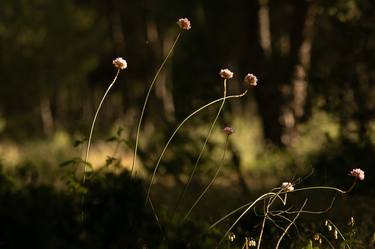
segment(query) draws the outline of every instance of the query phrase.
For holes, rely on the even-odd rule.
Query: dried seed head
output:
[[[229,127],[225,127],[223,130],[223,132],[229,136],[229,135],[233,134],[235,130],[233,129],[235,128]]]
[[[121,57],[116,58],[113,62],[112,62],[115,68],[122,70],[127,68],[127,64],[126,60],[125,60]]]
[[[317,234],[314,234],[314,240],[317,241],[321,238],[320,237],[319,233],[315,233]]]
[[[355,225],[355,221],[354,217],[350,217],[350,219],[348,223],[348,227],[349,226],[353,227]]]
[[[356,177],[359,180],[363,181],[365,177],[365,172],[359,168],[355,168],[357,169],[353,169],[350,173],[349,175],[352,176]]]
[[[181,28],[185,30],[187,30],[191,29],[191,25],[190,21],[186,18],[181,18],[177,21],[177,25]]]
[[[251,86],[256,86],[257,84],[258,79],[257,78],[255,75],[249,73],[245,76],[244,81],[245,83]]]
[[[286,192],[290,192],[294,190],[294,188],[292,184],[293,183],[287,182],[283,182],[281,186],[281,189]]]
[[[336,239],[337,241],[338,237],[338,232],[335,228],[334,235],[334,239]]]
[[[231,242],[233,242],[234,241],[236,237],[234,233],[232,231],[228,236],[228,240]]]
[[[249,241],[249,246],[254,247],[258,246],[257,245],[257,241],[256,243],[255,239],[251,238]]]
[[[220,76],[225,79],[229,79],[233,77],[234,74],[228,69],[221,69],[219,73]]]

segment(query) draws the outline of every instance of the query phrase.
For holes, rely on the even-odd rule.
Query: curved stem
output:
[[[188,188],[195,173],[197,167],[199,163],[204,151],[208,141],[210,137],[214,127],[223,108],[225,103],[225,99],[227,90],[226,83],[226,79],[224,79],[224,98],[220,107],[218,111],[214,120],[211,125],[208,133],[206,137],[202,148],[196,161],[193,169],[189,177],[188,181],[185,186],[183,191],[177,203],[177,207],[184,197]]]
[[[213,178],[200,195],[189,210],[186,214],[184,218],[184,220],[186,220],[190,214],[191,212],[198,203],[203,197],[208,190],[214,182],[216,179],[220,170],[224,164],[224,161],[227,149],[228,141],[228,139],[229,135],[227,135],[225,143],[224,152],[220,162],[220,165],[217,170]]]
[[[269,192],[269,193],[264,194],[256,199],[236,220],[226,232],[222,238],[219,242],[216,248],[221,244],[223,240],[229,233],[239,221],[251,208],[261,200],[268,198],[268,197],[276,195],[277,194],[273,192]]]
[[[103,103],[107,95],[114,84],[115,83],[120,72],[120,69],[118,69],[115,76],[113,80],[107,89],[101,100],[94,116],[94,118],[91,127],[88,141],[85,158],[84,161],[85,164],[84,169],[83,180],[83,184],[85,184],[87,168],[89,154],[92,137],[93,132],[97,117]]]
[[[282,191],[282,189],[280,189],[273,197],[269,198],[267,206],[265,208],[264,212],[264,216],[261,227],[259,238],[258,237],[257,249],[260,249],[260,247],[262,240],[263,235],[266,222],[266,220],[269,218],[268,213],[269,215],[269,210],[271,206]],[[284,204],[283,200],[282,201]]]
[[[278,241],[275,249],[278,249],[281,243],[281,242],[286,234],[287,232],[290,228],[295,222],[301,213],[306,204],[308,199],[305,199],[305,200],[299,211],[294,218],[289,224],[280,237]]]
[[[204,109],[214,104],[223,100],[224,99],[239,98],[244,96],[247,92],[247,90],[241,94],[236,95],[232,95],[225,97],[217,99],[201,107],[192,113],[183,120],[174,131],[167,142],[162,151],[159,157],[156,165],[153,172],[150,183],[148,189],[145,201],[146,205],[150,194],[151,187],[153,183],[154,178],[160,164],[162,158],[164,154],[170,143],[178,131],[184,124],[186,122],[192,117]]]
[[[262,223],[259,237],[257,245],[257,249],[261,249],[260,248],[261,243],[264,230],[265,225],[267,218],[267,214],[266,214],[263,219]]]
[[[142,109],[140,117],[138,123],[136,137],[135,147],[134,152],[131,169],[130,176],[132,175],[135,165],[135,161],[136,161],[139,138],[140,129],[142,122],[146,106],[152,89],[160,73],[166,62],[170,56],[181,35],[181,31],[177,36],[172,46],[167,55],[160,66],[151,83],[146,96]]]
[[[333,190],[338,192],[342,194],[348,193],[346,192],[348,191],[344,191],[340,189],[334,187],[318,186],[316,187],[308,187],[296,189],[290,192],[290,193],[295,192],[307,190],[322,189],[329,190]]]

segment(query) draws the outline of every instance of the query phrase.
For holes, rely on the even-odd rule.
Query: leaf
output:
[[[111,142],[116,141],[119,139],[115,136],[113,136],[105,140],[107,142]]]
[[[89,139],[86,138],[84,138],[80,140],[79,139],[74,141],[73,146],[73,147],[77,147]]]
[[[85,161],[80,158],[74,158],[63,162],[58,165],[61,167],[65,167],[73,164],[77,164],[81,163],[84,164],[90,168],[92,168],[92,167],[91,163]]]
[[[65,161],[59,164],[60,167],[64,167],[70,165],[71,164],[75,164],[76,162],[76,160],[75,159],[71,159],[66,161]]]

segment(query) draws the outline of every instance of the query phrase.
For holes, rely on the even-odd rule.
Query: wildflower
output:
[[[225,127],[223,130],[223,132],[229,136],[230,135],[234,133],[234,128],[230,127]]]
[[[255,75],[249,73],[245,76],[244,81],[245,83],[251,86],[256,86],[257,84],[258,79],[257,78]]]
[[[116,58],[113,62],[112,62],[115,68],[122,70],[127,68],[127,64],[126,60],[125,60],[121,57]]]
[[[287,182],[283,182],[281,186],[281,189],[286,192],[290,192],[294,190],[294,188],[292,184],[293,183]]]
[[[191,29],[191,25],[190,21],[186,18],[180,18],[177,22],[178,26],[183,29],[186,30],[187,30]]]
[[[352,176],[356,177],[356,179],[363,181],[365,177],[365,172],[359,168],[355,168],[357,169],[353,169],[350,173],[349,175]]]
[[[229,79],[233,77],[233,72],[232,72],[228,69],[221,69],[219,74],[222,78],[227,79]]]

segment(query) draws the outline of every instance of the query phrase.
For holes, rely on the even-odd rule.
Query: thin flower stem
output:
[[[224,79],[224,84],[223,82],[224,88],[224,97],[221,105],[218,111],[214,120],[211,125],[207,135],[204,142],[203,146],[196,161],[193,169],[189,177],[188,181],[185,186],[183,191],[177,203],[177,208],[179,205],[179,204],[183,199],[189,186],[194,175],[197,167],[203,154],[208,141],[210,137],[214,127],[223,108],[224,107],[226,94],[227,94],[226,79]]]
[[[265,224],[265,223],[267,219],[267,214],[266,214],[263,219],[260,233],[257,245],[257,249],[260,249],[260,247],[263,235]]]
[[[319,186],[315,186],[317,187],[308,187],[296,189],[291,192],[295,192],[309,190],[319,189],[326,190],[333,190],[338,192],[342,194],[345,194],[349,192],[345,191],[344,191],[340,189],[333,187]]]
[[[225,143],[223,155],[220,161],[219,166],[217,169],[213,178],[200,195],[189,210],[186,214],[184,218],[184,220],[186,220],[190,214],[191,212],[198,203],[201,200],[208,190],[212,185],[216,179],[221,169],[224,164],[224,161],[227,150],[228,145],[228,141],[229,135],[227,135]]]
[[[320,186],[312,187],[308,187],[297,189],[296,188],[293,192],[308,190],[318,189],[322,189],[333,190],[338,192],[342,194],[346,194],[352,191],[354,187],[355,187],[357,182],[357,178],[355,178],[354,181],[348,190],[345,191],[334,187]]]
[[[174,131],[167,142],[162,151],[159,157],[156,165],[153,172],[150,183],[148,189],[145,201],[145,205],[147,204],[147,200],[148,200],[153,182],[162,158],[164,154],[170,143],[180,128],[192,117],[201,111],[210,106],[225,99],[238,98],[242,97],[247,94],[247,90],[241,94],[236,95],[232,95],[225,97],[217,99],[201,107],[192,113],[183,120]]]
[[[255,202],[251,202],[247,203],[236,209],[227,214],[218,220],[209,227],[209,229],[211,229],[235,213],[245,208],[254,203]],[[269,197],[270,196],[266,196],[262,199],[265,199]],[[276,194],[274,193],[272,192],[272,194]],[[261,199],[257,201],[263,200]]]
[[[146,96],[142,109],[140,117],[138,123],[136,137],[135,147],[134,152],[131,169],[130,175],[131,177],[135,166],[135,165],[139,140],[139,135],[142,122],[146,106],[152,89],[158,77],[166,62],[172,53],[174,49],[174,48],[178,41],[181,35],[181,31],[177,36],[172,46],[167,55],[160,66],[151,83]]]
[[[356,177],[351,186],[346,192],[347,193],[351,192],[354,188],[357,182],[357,178]]]
[[[267,206],[265,208],[265,212],[264,217],[263,219],[260,233],[257,245],[257,249],[260,249],[260,247],[262,239],[265,226],[266,221],[268,217],[269,209],[274,202],[279,196],[282,191],[282,189],[280,189],[275,195],[270,198],[269,198]]]
[[[299,216],[303,209],[307,203],[307,200],[309,199],[305,199],[305,200],[299,211],[294,218],[289,224],[286,228],[283,233],[280,237],[278,241],[275,249],[278,249],[283,238],[285,236],[287,232],[290,228],[295,222]]]
[[[107,89],[101,100],[94,116],[94,118],[91,127],[88,141],[85,158],[84,161],[85,165],[84,166],[84,171],[82,183],[85,184],[86,178],[87,167],[89,154],[92,137],[93,132],[97,117],[103,103],[107,95],[112,87],[116,81],[120,72],[120,69],[118,69],[115,76],[113,80]]]
[[[218,248],[218,247],[227,236],[229,233],[239,221],[240,220],[241,220],[244,215],[260,201],[269,197],[276,195],[277,194],[273,192],[269,192],[269,193],[264,194],[256,199],[247,209],[243,212],[242,213],[231,226],[226,232],[222,238],[219,242],[216,248]],[[213,227],[212,225],[211,228]]]
[[[84,170],[83,174],[82,185],[85,185],[86,179],[87,170],[89,153],[90,149],[91,142],[94,128],[98,114],[105,99],[110,90],[116,81],[121,70],[122,69],[118,69],[114,78],[109,86],[106,91],[101,100],[94,116],[94,118],[91,127],[88,141],[86,151],[85,157],[83,162],[84,164]],[[82,192],[81,197],[81,221],[83,224],[83,222],[85,218],[84,208],[85,196]]]

